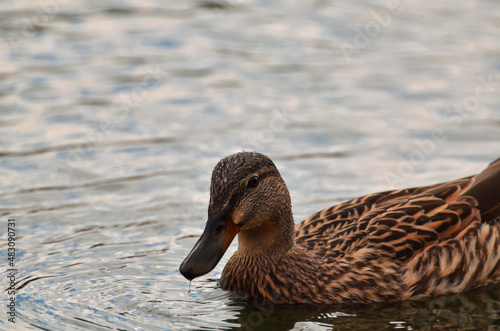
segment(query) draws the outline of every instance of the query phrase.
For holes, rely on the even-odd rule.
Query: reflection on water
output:
[[[336,307],[308,307],[302,306],[284,307],[276,306],[270,303],[253,303],[233,298],[228,307],[235,307],[235,316],[227,318],[228,326],[233,323],[245,330],[288,330],[293,328],[303,330],[329,330],[333,328],[347,330],[371,330],[394,329],[419,330],[444,330],[453,329],[459,327],[465,329],[486,329],[490,326],[500,326],[500,286],[496,285],[483,287],[470,292],[436,298],[428,298],[416,301],[410,301],[393,304],[378,304],[354,308]],[[192,312],[193,316],[200,319],[214,311]],[[192,328],[196,329],[196,324],[190,324]]]
[[[327,330],[332,329],[437,329],[482,328],[499,326],[499,286],[492,286],[461,295],[398,304],[350,308],[275,307],[244,302],[217,288],[217,280],[227,259],[238,246],[235,242],[214,271],[190,284],[178,273],[178,267],[201,233],[206,217],[210,173],[217,160],[241,149],[262,151],[274,160],[290,188],[297,222],[322,208],[353,197],[382,190],[448,180],[478,172],[499,155],[500,125],[499,6],[493,1],[364,1],[209,1],[166,3],[158,0],[135,2],[121,0],[102,2],[74,1],[35,2],[23,0],[2,3],[0,29],[0,215],[17,220],[17,328],[29,330],[60,330],[279,329]],[[0,259],[6,260],[7,236],[0,236]],[[0,329],[12,327],[2,317]],[[0,283],[3,289],[8,288],[5,276]]]

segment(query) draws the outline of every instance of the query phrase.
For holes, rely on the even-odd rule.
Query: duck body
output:
[[[376,302],[390,302],[462,292],[492,282],[500,281],[500,159],[492,163],[480,174],[449,182],[422,187],[382,192],[357,198],[325,209],[314,214],[299,224],[294,225],[289,194],[283,179],[270,159],[259,153],[241,152],[220,160],[212,175],[211,196],[209,207],[209,218],[203,235],[180,267],[180,272],[190,280],[213,269],[237,233],[239,240],[238,251],[229,259],[223,271],[220,284],[222,288],[243,295],[250,300],[267,301],[277,304],[334,304],[345,305]]]

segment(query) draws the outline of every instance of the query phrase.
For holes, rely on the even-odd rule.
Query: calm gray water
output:
[[[5,0],[0,2],[0,235],[2,305],[0,329],[13,329],[7,318],[7,218],[16,218],[16,327],[20,330],[217,330],[239,328],[244,330],[419,329],[500,329],[500,286],[490,286],[465,294],[392,305],[317,310],[255,305],[230,296],[216,286],[223,266],[237,246],[235,241],[215,271],[189,284],[179,273],[177,268],[204,229],[211,169],[221,157],[243,149],[264,152],[274,160],[290,188],[297,223],[319,209],[360,195],[398,187],[413,186],[454,179],[476,173],[500,155],[500,6],[496,0],[414,1],[289,1],[167,2],[158,0],[132,1]]]

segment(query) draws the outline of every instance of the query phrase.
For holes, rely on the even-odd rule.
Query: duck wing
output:
[[[433,295],[462,291],[492,280],[500,280],[500,158],[478,175],[429,186],[383,192],[365,196],[326,209],[315,214],[296,226],[296,242],[321,257],[325,263],[333,266],[340,263],[344,265],[351,259],[370,261],[380,259],[398,265],[407,286],[406,296]],[[369,252],[369,256],[360,257],[361,252]]]
[[[395,258],[402,261],[408,259],[428,246],[459,232],[465,227],[478,218],[478,213],[475,207],[476,203],[474,199],[462,195],[463,191],[470,187],[473,182],[472,176],[460,180],[431,186],[390,191],[364,196],[324,210],[315,214],[296,226],[296,242],[319,254],[335,258],[342,256],[351,251],[365,247],[375,247],[385,251]]]

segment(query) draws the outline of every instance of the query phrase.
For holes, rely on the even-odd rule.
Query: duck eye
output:
[[[247,184],[247,187],[251,188],[255,188],[259,183],[259,178],[258,176],[254,176],[250,178]]]

